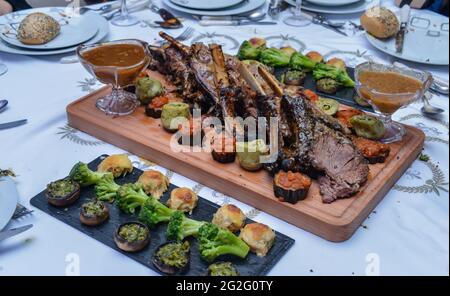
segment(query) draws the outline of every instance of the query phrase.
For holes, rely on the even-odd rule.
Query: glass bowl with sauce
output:
[[[126,91],[122,88],[132,85],[141,72],[146,69],[150,62],[151,57],[145,42],[132,39],[89,45],[80,45],[77,49],[77,54],[82,64],[98,81],[112,86],[112,92],[108,95],[97,100],[96,106],[107,114],[115,116],[121,116],[131,114],[139,105],[136,95]]]
[[[389,143],[401,141],[406,131],[404,127],[400,124],[392,121],[391,116],[400,109],[405,107],[413,102],[421,99],[432,83],[432,77],[430,73],[415,70],[407,68],[402,68],[391,65],[384,65],[371,62],[367,62],[357,66],[355,69],[356,88],[359,95],[370,103],[385,125],[386,132],[381,141],[385,143]]]

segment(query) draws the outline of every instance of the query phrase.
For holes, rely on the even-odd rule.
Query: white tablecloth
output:
[[[396,114],[396,119],[423,129],[427,136],[424,152],[431,157],[429,162],[416,161],[349,241],[342,243],[331,243],[271,216],[254,209],[218,192],[206,187],[200,191],[200,195],[219,204],[230,202],[239,206],[254,219],[266,224],[296,240],[295,245],[271,271],[270,275],[449,275],[449,195],[448,191],[449,137],[449,97],[434,97],[432,103],[445,109],[445,114],[437,120],[430,120],[421,115],[420,104],[412,105]],[[65,108],[69,103],[95,89],[100,87],[79,64],[59,64],[61,56],[37,58],[0,53],[0,59],[7,64],[10,72],[0,77],[0,99],[8,99],[10,104],[7,110],[0,114],[0,123],[26,118],[30,123],[17,128],[0,131],[0,168],[13,168],[18,176],[16,180],[21,203],[30,208],[29,200],[43,189],[48,182],[66,176],[73,164],[79,160],[87,162],[104,153],[110,154],[124,152],[117,148],[67,126]],[[17,237],[0,243],[0,275],[56,275],[73,274],[90,275],[154,275],[154,272],[36,209],[32,215],[10,223],[10,227],[31,223],[35,225],[33,229]],[[266,37],[288,34],[304,42],[308,49],[314,49],[326,53],[334,50],[357,52],[386,61],[394,60],[372,48],[363,36],[345,37],[316,25],[300,28],[287,27],[280,21],[278,26],[210,27],[200,27],[191,18],[185,22],[196,29],[196,36],[213,33],[227,35],[212,37],[227,41],[226,49],[230,51],[233,46],[232,38],[240,42],[256,35]],[[111,27],[110,40],[126,38],[137,38],[150,42],[157,40],[158,30],[139,25],[129,28]],[[418,65],[413,63],[406,63],[410,66],[429,70],[434,74],[448,80],[449,68]],[[197,184],[188,177],[173,174],[172,181],[175,185],[193,187]],[[135,14],[144,20],[156,20],[157,16],[148,9]],[[152,166],[133,156],[133,161],[142,166]],[[166,169],[156,166],[155,168],[171,175]],[[169,32],[174,35],[180,34],[181,29]],[[357,16],[346,16],[342,19],[357,19]]]

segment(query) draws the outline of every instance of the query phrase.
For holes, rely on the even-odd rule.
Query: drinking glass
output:
[[[311,24],[311,21],[304,17],[302,14],[301,5],[302,7],[302,0],[296,0],[296,6],[294,11],[294,15],[293,15],[289,17],[284,20],[284,23],[290,26],[301,27],[307,26],[307,25]]]
[[[384,136],[380,141],[384,143],[391,143],[401,141],[406,132],[406,131],[402,124],[392,121],[392,115],[400,109],[405,107],[414,102],[421,99],[431,86],[433,79],[430,73],[406,68],[402,68],[391,65],[378,64],[373,62],[367,62],[357,66],[355,70],[356,90],[361,97],[367,100],[369,104],[373,107],[376,113],[384,125],[386,131]],[[395,73],[418,80],[423,85],[416,92],[402,93],[384,93],[370,87],[362,83],[359,78],[362,72],[379,72],[386,73],[388,72]]]
[[[88,45],[80,45],[77,50],[77,54],[82,64],[86,69],[89,72],[101,82],[112,86],[112,92],[108,95],[97,100],[96,104],[97,108],[105,112],[106,114],[116,116],[122,116],[130,114],[139,106],[139,102],[135,94],[128,92],[123,89],[124,87],[132,85],[136,79],[144,69],[146,69],[151,59],[147,44],[141,41],[133,39],[128,39],[98,44]],[[101,47],[106,47],[118,44],[126,44],[137,45],[141,47],[145,54],[143,59],[134,65],[126,66],[100,66],[92,64],[84,58],[83,53]]]
[[[139,19],[129,14],[127,6],[126,0],[121,0],[121,14],[113,18],[111,22],[113,25],[125,27],[128,26],[132,26],[137,24],[141,21]]]

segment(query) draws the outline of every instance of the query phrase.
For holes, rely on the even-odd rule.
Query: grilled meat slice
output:
[[[320,192],[324,203],[330,203],[340,198],[348,197],[358,192],[363,184],[368,180],[369,168],[366,160],[352,143],[350,139],[339,132],[333,130],[321,123],[317,123],[315,127],[314,138],[310,153],[310,157],[314,168],[324,173],[324,176],[319,177]]]
[[[201,43],[196,43],[191,46],[191,54],[189,62],[189,66],[192,70],[198,84],[203,91],[208,95],[211,100],[211,106],[219,105],[220,101],[220,93],[216,79],[215,72],[215,68],[213,58],[209,49],[207,46]]]
[[[391,150],[389,145],[380,142],[367,139],[361,137],[353,136],[352,140],[354,144],[362,154],[369,162],[371,164],[384,163],[386,159],[389,155]]]

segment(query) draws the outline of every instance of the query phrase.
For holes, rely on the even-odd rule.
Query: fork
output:
[[[12,217],[12,219],[16,220],[24,216],[31,214],[34,211],[28,209],[22,205],[21,204],[17,204],[16,209]]]
[[[179,36],[175,37],[176,40],[181,42],[190,39],[193,35],[195,31],[196,30],[192,27],[187,27]],[[164,40],[161,40],[156,43],[158,45],[163,44]]]

